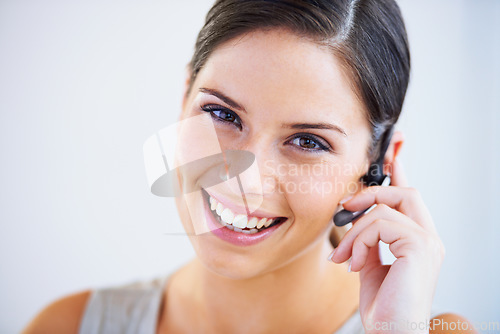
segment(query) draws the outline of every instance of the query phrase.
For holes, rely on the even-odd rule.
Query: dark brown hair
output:
[[[191,76],[189,92],[198,74],[205,64],[208,58],[217,46],[242,34],[257,30],[264,30],[274,28],[283,28],[331,49],[334,55],[341,60],[345,69],[352,79],[354,90],[366,107],[367,115],[372,128],[372,143],[368,149],[367,155],[373,162],[380,154],[380,139],[385,132],[390,130],[400,115],[409,79],[410,65],[410,57],[406,31],[399,7],[394,0],[217,0],[206,16],[206,21],[197,38],[194,54],[190,63]]]

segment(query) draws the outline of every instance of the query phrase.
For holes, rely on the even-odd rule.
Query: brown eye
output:
[[[240,119],[234,112],[228,109],[218,105],[207,105],[202,107],[202,109],[206,112],[210,112],[211,116],[217,121],[218,121],[226,123],[230,125],[234,125],[240,129],[240,131],[242,127]]]
[[[221,110],[215,110],[217,111],[213,111],[213,115],[214,114],[218,117],[224,120],[224,121],[233,122],[237,119],[231,113]]]
[[[301,150],[308,152],[314,152],[327,151],[334,152],[330,144],[320,137],[310,134],[302,133],[304,134],[297,134],[294,138],[290,139],[287,143],[292,145],[296,147]]]
[[[301,137],[297,137],[292,140],[292,144],[298,146],[303,149],[310,150],[315,150],[323,148],[315,141],[315,140],[308,137],[300,136]]]
[[[317,144],[312,140],[308,138],[301,137],[300,139],[299,137],[299,145],[304,148],[311,149],[312,149],[316,148]]]

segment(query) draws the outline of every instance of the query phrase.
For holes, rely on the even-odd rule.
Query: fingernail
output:
[[[341,201],[338,203],[342,205],[348,201],[353,198],[353,195],[351,195],[341,200]]]
[[[349,262],[348,268],[348,272],[351,272],[351,262]]]
[[[332,259],[334,254],[336,250],[336,247],[330,254],[327,259],[332,262],[333,262]]]

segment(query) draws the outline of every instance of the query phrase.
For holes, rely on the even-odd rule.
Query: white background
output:
[[[212,1],[7,1],[0,1],[0,333],[17,332],[46,304],[58,297],[83,289],[151,278],[174,270],[195,255],[186,237],[165,235],[166,230],[180,227],[173,200],[155,197],[149,193],[143,167],[142,146],[148,136],[175,121],[179,112],[184,69],[191,56],[196,35]],[[460,313],[474,321],[500,321],[499,257],[500,227],[497,211],[499,205],[500,81],[500,0],[467,1],[405,0],[400,2],[407,24],[412,52],[413,74],[400,126],[407,136],[402,158],[411,184],[420,190],[433,215],[447,252],[435,298],[435,306]]]

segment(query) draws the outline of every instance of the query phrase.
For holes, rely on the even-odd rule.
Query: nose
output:
[[[239,145],[238,150],[249,152],[253,154],[255,158],[251,166],[241,173],[240,173],[238,182],[240,182],[239,186],[246,197],[249,205],[253,207],[252,203],[256,203],[261,204],[264,197],[268,194],[272,194],[277,190],[278,182],[276,171],[276,165],[278,161],[276,154],[276,150],[273,149],[270,138],[268,139],[263,136],[257,137],[249,138],[244,145]]]

